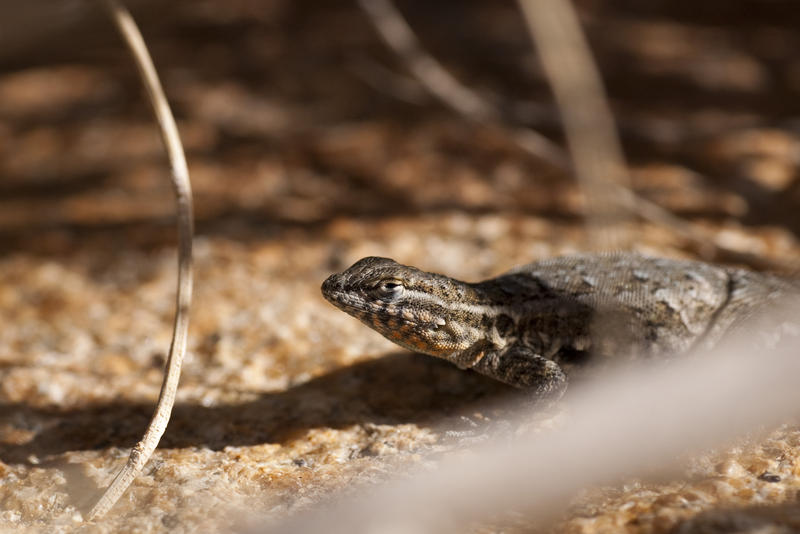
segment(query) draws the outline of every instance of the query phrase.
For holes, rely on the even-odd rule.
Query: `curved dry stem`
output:
[[[173,185],[176,199],[178,235],[178,278],[173,336],[166,364],[166,370],[155,412],[140,442],[132,449],[129,459],[89,513],[88,520],[100,518],[111,508],[141,471],[151,456],[165,430],[170,417],[180,376],[182,360],[186,349],[189,312],[192,290],[192,245],[193,227],[191,190],[187,165],[176,125],[143,38],[129,12],[117,0],[103,0],[109,13],[134,58],[150,99],[170,161]]]

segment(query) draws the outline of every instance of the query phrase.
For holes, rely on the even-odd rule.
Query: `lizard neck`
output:
[[[435,275],[437,286],[444,290],[431,292],[428,288],[425,295],[417,295],[417,300],[410,305],[416,305],[432,297],[437,309],[436,313],[444,319],[444,324],[439,327],[439,333],[443,342],[432,343],[433,350],[422,351],[435,356],[443,357],[456,363],[461,367],[472,367],[472,357],[480,358],[485,350],[501,349],[507,345],[506,335],[511,335],[514,327],[514,322],[507,312],[508,302],[504,300],[504,295],[492,281],[477,283],[469,283],[446,277]]]
[[[401,321],[389,321],[370,325],[393,341],[407,348],[451,361],[462,367],[471,366],[463,361],[466,356],[476,351],[476,347],[486,347],[497,342],[503,345],[503,340],[497,338],[492,327],[498,314],[498,303],[482,284],[472,284],[434,273],[425,273],[415,279],[405,291],[402,300],[385,306],[378,316],[401,317]],[[380,327],[388,325],[388,330]]]

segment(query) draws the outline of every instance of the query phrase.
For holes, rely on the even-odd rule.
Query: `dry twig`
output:
[[[424,50],[413,31],[390,0],[359,0],[359,4],[370,19],[384,41],[404,61],[415,78],[433,95],[442,103],[462,116],[479,123],[498,123],[500,119],[498,111],[476,93],[453,77],[440,63]],[[532,130],[525,130],[525,148],[531,154],[555,167],[565,171],[569,169],[569,160],[563,150],[544,136]]]
[[[189,311],[192,291],[192,245],[193,227],[191,190],[187,165],[176,125],[143,38],[129,12],[116,0],[104,0],[109,13],[133,56],[150,99],[170,161],[177,211],[178,241],[178,278],[173,336],[166,364],[165,374],[155,411],[142,439],[134,446],[126,463],[89,513],[88,520],[100,518],[111,508],[141,471],[155,449],[169,421],[180,376],[182,360],[186,349]]]
[[[502,122],[501,113],[478,94],[462,84],[451,75],[424,49],[408,24],[390,0],[358,0],[361,6],[389,48],[402,60],[419,83],[431,94],[445,105],[467,119],[480,124]],[[585,193],[593,200],[586,205],[606,214],[621,208],[655,224],[666,227],[695,245],[706,256],[747,264],[760,269],[792,270],[791,266],[727,246],[713,233],[634,193],[625,182],[613,181],[590,169],[602,181],[590,186],[581,178]],[[517,127],[512,132],[514,142],[528,153],[565,172],[573,172],[565,151],[531,128]],[[561,68],[563,63],[560,48],[568,38],[584,50],[584,57],[577,60],[583,66],[588,64],[596,81],[591,83],[599,87],[599,79],[571,4],[553,1],[558,11],[571,10],[572,37],[560,35],[549,50],[553,56],[558,56],[556,67]],[[593,140],[589,151],[606,150],[619,154],[619,144],[615,133],[612,140]],[[602,239],[603,245],[614,247],[624,244],[618,235],[617,238]],[[530,0],[528,9],[547,11],[551,3],[543,2],[540,6]],[[608,109],[608,105],[595,99],[587,107]],[[547,27],[545,31],[557,34],[564,28]],[[554,15],[563,20],[564,14],[556,15],[545,13],[545,20],[551,20]],[[540,46],[545,37],[535,38]],[[599,197],[591,192],[599,188]],[[564,109],[563,102],[559,101],[560,109]],[[578,102],[578,108],[584,109],[582,103]],[[604,99],[601,88],[600,98]],[[588,167],[589,160],[584,160]]]
[[[594,234],[592,241],[604,249],[615,249],[628,243],[624,236],[610,231],[612,219],[621,206],[629,207],[634,205],[630,198],[629,178],[612,115],[601,80],[576,14],[569,0],[519,0],[523,13],[560,111],[576,174],[585,195],[590,234]]]

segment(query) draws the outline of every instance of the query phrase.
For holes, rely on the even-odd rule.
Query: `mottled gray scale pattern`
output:
[[[546,260],[515,269],[510,276],[529,276],[550,289],[562,299],[573,299],[587,306],[592,312],[592,343],[596,352],[616,354],[644,350],[654,354],[671,354],[688,350],[696,339],[704,333],[715,312],[727,299],[728,274],[725,269],[700,262],[685,261],[654,258],[628,253],[581,255]]]
[[[366,258],[323,282],[322,292],[329,301],[403,347],[446,359],[463,368],[469,368],[515,386],[529,389],[540,395],[553,395],[562,391],[573,362],[678,354],[698,346],[707,347],[754,314],[787,295],[800,295],[799,282],[740,269],[716,266],[700,262],[653,258],[631,253],[575,255],[536,262],[484,282],[467,283],[399,264],[387,258]]]

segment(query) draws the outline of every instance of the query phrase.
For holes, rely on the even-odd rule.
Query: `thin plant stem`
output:
[[[89,513],[88,520],[99,519],[106,514],[140,473],[157,446],[168,424],[174,403],[180,376],[182,360],[186,350],[189,315],[192,291],[192,242],[193,230],[192,199],[188,168],[176,124],[165,96],[156,71],[141,34],[133,18],[124,6],[116,0],[103,0],[109,14],[131,53],[147,90],[169,159],[177,209],[178,245],[178,274],[175,317],[172,340],[165,368],[165,374],[154,414],[141,440],[134,446],[126,463]]]

